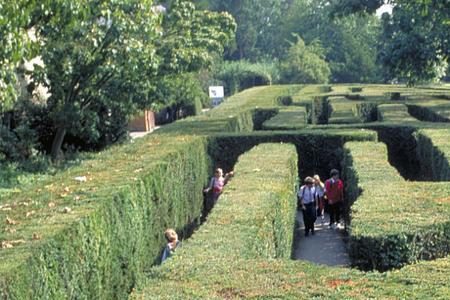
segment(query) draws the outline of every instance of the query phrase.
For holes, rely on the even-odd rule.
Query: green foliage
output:
[[[329,67],[323,56],[323,49],[319,43],[313,43],[309,45],[305,45],[304,41],[298,36],[296,36],[297,41],[290,46],[286,56],[280,66],[281,76],[283,83],[327,83],[331,73]]]
[[[438,80],[444,76],[447,66],[447,59],[450,51],[448,35],[449,5],[446,1],[427,1],[417,0],[413,1],[399,0],[389,1],[394,5],[392,14],[386,14],[382,15],[383,33],[380,39],[381,43],[380,60],[388,74],[388,79],[404,80],[411,85],[420,82]],[[375,0],[363,0],[357,1],[341,0],[334,4],[334,12],[338,15],[346,15],[363,11],[372,13],[383,4],[383,1]]]
[[[273,63],[252,63],[245,61],[228,62],[224,62],[218,73],[215,77],[223,82],[225,86],[226,94],[231,95],[240,91],[254,86],[269,85],[278,80],[279,76],[277,66]]]
[[[33,18],[32,13],[36,3],[34,2],[18,0],[19,1],[2,1],[0,7],[0,42],[1,46],[0,51],[0,114],[11,109],[18,96],[17,85],[17,69],[20,63],[25,59],[29,59],[33,53],[33,41],[27,33],[28,26]]]
[[[187,1],[172,1],[164,15],[151,0],[143,1],[128,0],[114,1],[105,1],[100,4],[81,0],[43,3],[36,13],[42,15],[48,14],[50,20],[37,24],[37,33],[41,41],[41,51],[44,67],[38,69],[35,75],[36,81],[49,87],[51,94],[47,104],[55,135],[52,145],[52,156],[56,157],[67,133],[83,140],[100,140],[105,123],[121,124],[123,129],[127,117],[133,114],[137,108],[148,107],[154,98],[149,96],[155,91],[155,83],[161,76],[194,71],[206,66],[213,60],[211,52],[220,52],[231,37],[234,29],[234,22],[230,15],[196,11],[194,5]]]
[[[418,121],[418,120],[411,116],[408,112],[408,111],[407,107],[403,104],[383,104],[378,106],[378,121],[389,122],[414,122]]]
[[[378,120],[378,106],[376,103],[364,102],[356,105],[356,112],[355,114],[360,118],[362,122],[366,123],[367,122],[373,122]]]
[[[448,241],[450,230],[447,214],[448,205],[440,205],[438,198],[450,196],[449,186],[439,182],[431,183],[409,182],[404,180],[397,171],[387,162],[387,151],[385,145],[371,142],[359,143],[346,143],[346,155],[344,159],[346,188],[352,203],[359,196],[351,209],[351,216],[349,250],[353,263],[361,268],[373,268],[379,270],[398,268],[421,259],[432,259],[445,256],[449,254]],[[379,194],[381,188],[383,192]]]
[[[302,107],[298,107],[300,108],[296,108],[280,110],[274,117],[264,122],[263,127],[264,130],[285,130],[300,129],[307,126],[307,115],[306,108]]]
[[[409,113],[416,118],[422,121],[435,122],[450,122],[450,115],[448,112],[450,111],[450,107],[447,103],[441,104],[436,105],[428,101],[427,102],[417,103],[416,104],[410,103],[407,104],[408,110]]]
[[[311,108],[309,113],[309,117],[311,121],[312,124],[328,124],[328,121],[332,113],[332,107],[329,100],[327,96],[317,96],[313,99]]]
[[[238,0],[223,1],[219,0],[207,0],[209,1],[198,0],[194,1],[202,3],[204,7],[216,11],[227,11],[233,16],[236,21],[237,25],[235,44],[227,50],[226,58],[231,59],[248,59],[252,61],[257,61],[268,56],[276,54],[280,44],[284,42],[282,38],[278,41],[280,27],[283,23],[283,19],[290,5],[282,1],[272,0],[261,1],[255,0],[242,1]]]
[[[6,227],[15,227],[2,222],[2,241],[24,239],[23,244],[16,245],[13,249],[2,249],[1,280],[2,297],[17,299],[33,298],[38,299],[65,297],[120,299],[126,298],[130,290],[142,272],[158,261],[164,242],[163,233],[167,227],[174,227],[181,233],[185,233],[201,215],[203,200],[202,190],[210,169],[205,140],[200,138],[155,136],[97,155],[95,160],[87,161],[80,166],[65,171],[41,185],[40,193],[34,188],[17,193],[13,199],[2,199],[2,207],[13,207],[8,213],[9,217],[20,222],[17,232],[5,232]],[[83,183],[77,183],[73,177],[83,175],[90,179]],[[71,212],[64,213],[64,206],[71,207]],[[28,205],[14,205],[12,200],[23,203]],[[25,216],[32,209],[34,214]],[[2,210],[2,220],[6,216]]]
[[[231,261],[242,258],[251,259],[262,257],[267,259],[282,258],[287,259],[291,257],[294,222],[294,217],[296,213],[296,203],[295,198],[297,178],[297,154],[293,145],[265,144],[257,147],[241,156],[235,168],[236,177],[227,185],[216,206],[208,217],[208,221],[195,233],[195,237],[185,242],[182,248],[168,261],[161,267],[153,269],[150,277],[157,283],[162,278],[157,274],[166,270],[178,270],[183,269],[188,265],[192,266],[199,271],[198,276],[208,278],[208,269],[213,270],[227,264]],[[158,289],[158,283],[154,287]]]
[[[171,106],[174,111],[182,111],[182,115],[183,117],[195,115],[201,113],[202,106],[209,106],[209,97],[202,89],[201,84],[195,74],[181,74],[183,75],[172,76],[168,76],[160,79],[156,85],[156,90],[152,95],[155,99],[151,108],[156,108],[157,111],[159,106],[166,107]]]
[[[449,130],[438,130],[424,129],[416,132],[414,136],[417,142],[417,154],[422,163],[421,166],[421,173],[425,174],[430,178],[437,181],[444,181],[450,179],[450,146],[448,142]]]

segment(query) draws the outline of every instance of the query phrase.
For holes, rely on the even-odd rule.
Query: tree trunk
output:
[[[62,128],[58,128],[55,136],[52,143],[51,153],[51,157],[53,161],[57,161],[60,157],[61,153],[61,149],[66,132],[66,129]]]

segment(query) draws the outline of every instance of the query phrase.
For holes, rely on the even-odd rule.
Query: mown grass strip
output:
[[[386,147],[383,143],[363,142],[350,142],[345,145],[346,156],[343,163],[346,167],[345,174],[347,185],[347,191],[350,201],[357,199],[351,209],[352,220],[349,228],[350,240],[349,245],[351,258],[357,266],[382,270],[401,267],[422,259],[431,259],[447,256],[450,251],[450,204],[436,199],[446,199],[450,197],[450,184],[444,182],[440,183],[430,182],[407,182],[400,175],[387,161],[387,152]]]

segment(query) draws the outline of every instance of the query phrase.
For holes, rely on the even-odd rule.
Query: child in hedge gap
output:
[[[181,246],[181,242],[178,240],[178,236],[175,230],[170,228],[166,230],[164,234],[166,239],[168,243],[164,249],[161,261],[162,264],[168,257],[170,257],[174,251],[180,246]]]
[[[203,191],[207,194],[211,189],[213,193],[212,197],[213,205],[215,205],[216,204],[219,197],[222,192],[223,188],[227,183],[230,179],[230,178],[234,176],[234,172],[232,171],[226,173],[224,177],[223,175],[223,171],[221,168],[217,168],[214,175],[211,179],[209,186]]]
[[[330,225],[329,223],[330,228],[335,229],[337,228],[337,224],[339,224],[342,204],[344,200],[344,186],[343,182],[339,177],[339,171],[333,168],[330,172],[331,179],[326,180],[325,185],[325,194],[328,200],[330,211]]]

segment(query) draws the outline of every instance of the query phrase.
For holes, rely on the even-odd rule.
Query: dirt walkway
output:
[[[327,213],[323,225],[320,218],[317,219],[315,226],[315,235],[304,236],[304,226],[302,213],[298,211],[297,216],[298,223],[301,227],[297,228],[296,237],[296,248],[294,251],[294,259],[303,260],[307,260],[319,264],[323,264],[331,266],[346,266],[350,265],[350,261],[343,238],[343,229],[338,229],[334,230],[329,228],[329,217]]]

